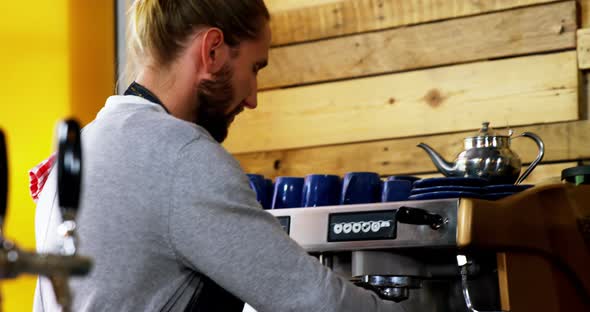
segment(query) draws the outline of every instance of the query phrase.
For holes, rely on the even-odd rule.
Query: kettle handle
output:
[[[515,183],[516,185],[520,184],[523,180],[525,180],[532,171],[544,157],[544,150],[545,150],[543,141],[542,140],[539,136],[533,133],[529,132],[524,132],[517,137],[527,137],[531,139],[536,143],[539,150],[538,154],[536,158],[530,165],[524,173],[519,177]]]

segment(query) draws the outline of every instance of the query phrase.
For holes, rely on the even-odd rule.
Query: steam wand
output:
[[[460,269],[462,291],[464,296],[465,302],[469,312],[510,312],[508,311],[483,311],[475,309],[473,305],[472,301],[468,287],[468,282],[469,270],[470,266],[474,265],[472,261],[468,259],[467,255],[458,254],[457,257],[457,263]]]

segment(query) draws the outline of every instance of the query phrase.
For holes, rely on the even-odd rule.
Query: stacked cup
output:
[[[377,173],[371,172],[350,172],[345,174],[343,184],[340,202],[341,205],[350,204],[358,204],[375,203],[380,201],[382,184],[380,177]]]
[[[269,179],[265,179],[264,175],[256,174],[247,174],[249,181],[250,186],[254,191],[256,195],[257,200],[264,209],[270,209],[270,199],[272,195],[272,181]]]
[[[271,209],[294,208],[301,207],[301,203],[302,193],[304,183],[304,179],[299,177],[277,177],[275,181],[274,188],[271,205]]]
[[[401,201],[406,200],[409,198],[412,188],[413,182],[414,182],[420,179],[414,176],[401,175],[397,176],[389,176],[383,184],[383,187],[381,201],[384,202]]]
[[[341,181],[339,176],[335,175],[312,174],[306,176],[304,180],[304,185],[303,189],[301,206],[304,207],[330,206],[339,204],[339,200],[341,189]]]
[[[384,182],[376,172],[349,172],[341,179],[339,175],[319,174],[312,174],[302,177],[281,176],[276,178],[274,183],[260,174],[248,174],[251,188],[255,191],[258,201],[264,209],[276,209],[341,205],[364,204],[408,200],[413,182],[419,178],[411,176],[390,176]]]

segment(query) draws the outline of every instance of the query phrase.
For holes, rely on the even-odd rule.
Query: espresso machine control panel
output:
[[[269,210],[280,222],[287,233],[305,249],[309,252],[323,252],[333,250],[357,250],[387,248],[438,247],[447,247],[456,246],[456,238],[457,210],[459,206],[459,199],[446,199],[433,201],[416,201],[337,206],[315,207]]]
[[[396,239],[396,216],[397,210],[380,210],[377,211],[334,213],[328,215],[328,227],[327,242],[376,240],[383,239]]]

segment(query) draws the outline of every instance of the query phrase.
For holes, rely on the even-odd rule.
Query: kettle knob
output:
[[[482,123],[482,127],[481,132],[488,132],[489,128],[489,126],[490,122],[487,121]]]

